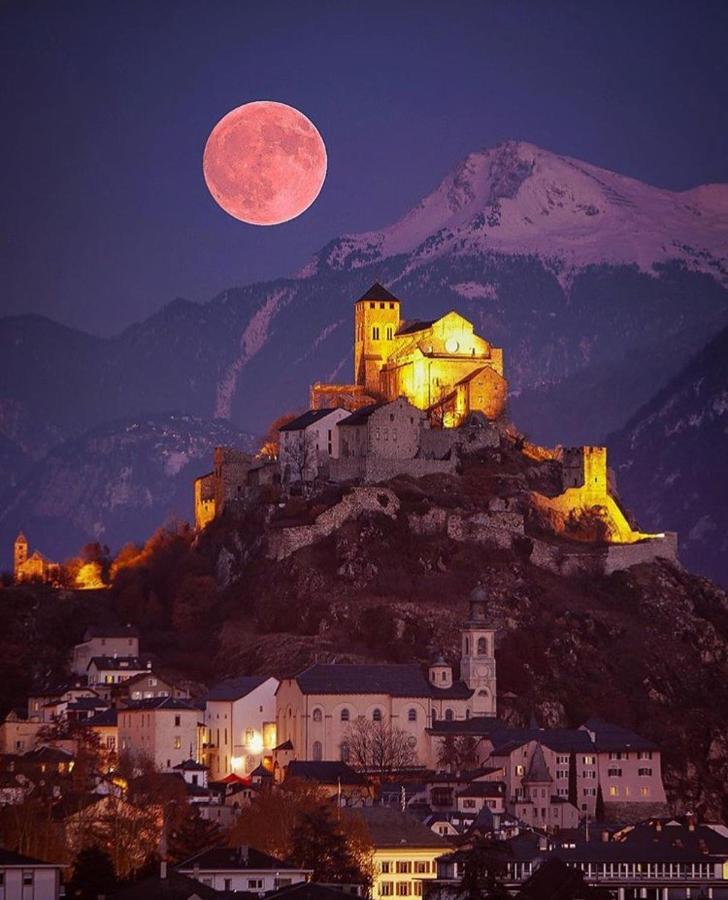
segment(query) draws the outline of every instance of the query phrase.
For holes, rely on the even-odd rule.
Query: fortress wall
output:
[[[371,456],[365,459],[365,469],[364,480],[368,483],[375,483],[386,481],[399,475],[407,475],[416,478],[434,474],[451,474],[455,472],[457,459],[444,460],[426,459],[394,459]]]
[[[652,562],[658,558],[667,559],[674,563],[679,563],[677,552],[677,532],[667,532],[664,536],[629,544],[611,545],[607,549],[604,564],[604,571],[606,575],[638,564]]]

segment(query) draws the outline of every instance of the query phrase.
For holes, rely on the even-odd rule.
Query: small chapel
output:
[[[491,420],[499,419],[506,411],[507,383],[503,373],[503,351],[475,333],[473,324],[453,309],[434,321],[408,321],[402,318],[401,301],[377,281],[355,302],[354,323],[354,383],[349,385],[315,383],[311,390],[311,407],[316,409],[341,405],[353,410],[377,401],[392,401],[404,396],[415,406],[425,411],[443,427],[457,427],[474,411]]]
[[[36,550],[29,554],[29,544],[23,532],[19,532],[14,543],[14,577],[16,582],[27,581],[35,581],[52,584],[57,581],[60,573],[60,565],[46,558],[43,554]]]

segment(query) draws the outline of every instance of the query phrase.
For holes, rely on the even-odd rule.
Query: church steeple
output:
[[[17,534],[14,544],[14,574],[17,578],[21,566],[28,559],[28,542],[22,531]]]
[[[494,716],[496,712],[496,667],[494,654],[495,630],[489,626],[486,615],[487,595],[480,583],[470,595],[470,608],[469,619],[464,625],[462,632],[461,678],[474,693],[471,702],[471,716]]]

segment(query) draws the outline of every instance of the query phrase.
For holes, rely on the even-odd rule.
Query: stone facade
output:
[[[325,472],[329,460],[338,458],[340,454],[340,434],[337,424],[351,414],[341,407],[330,409],[311,410],[281,428],[279,432],[279,465],[282,484],[289,484],[295,482],[311,482]]]
[[[197,478],[194,483],[194,508],[196,529],[200,530],[223,513],[226,505],[244,499],[248,474],[253,464],[253,456],[229,447],[215,447],[213,455],[213,471]]]
[[[17,582],[28,581],[37,581],[45,583],[54,584],[58,581],[60,574],[60,565],[48,559],[37,550],[29,555],[29,543],[21,531],[14,542],[14,577]]]

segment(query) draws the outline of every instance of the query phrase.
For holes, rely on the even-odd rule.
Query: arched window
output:
[[[350,753],[349,744],[346,742],[342,742],[340,746],[340,757],[341,761],[346,763],[349,761]]]
[[[477,644],[477,655],[487,655],[487,641],[485,637],[479,637]]]
[[[372,720],[375,722],[382,722],[382,713],[379,708],[375,708],[372,713]]]
[[[452,721],[454,717],[453,711],[450,707],[445,710],[445,720],[448,721]]]
[[[313,712],[313,721],[316,722],[321,722],[322,720],[322,710],[319,708],[315,708]]]
[[[340,716],[340,722],[350,722],[350,713],[348,708],[342,708]]]
[[[322,761],[322,745],[320,741],[314,741],[312,747],[312,752],[313,760],[318,761]]]
[[[485,689],[483,689],[478,692],[478,694],[479,696],[484,697],[488,697],[488,691]]]
[[[414,708],[410,708],[408,711],[408,721],[412,722],[416,722],[417,720],[417,710]]]

